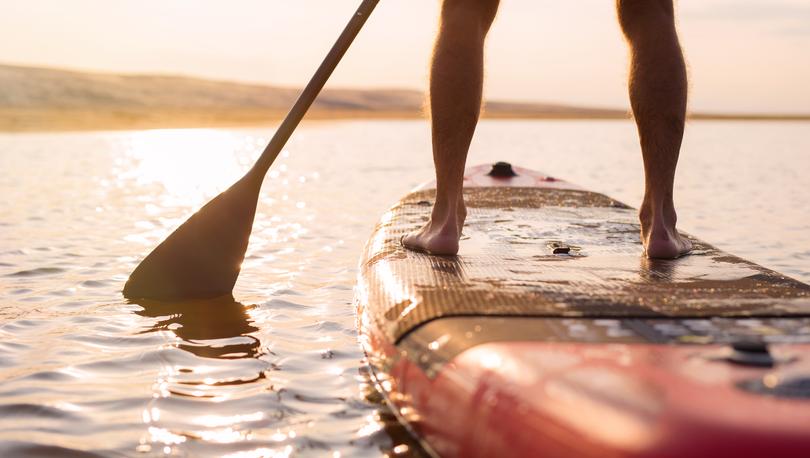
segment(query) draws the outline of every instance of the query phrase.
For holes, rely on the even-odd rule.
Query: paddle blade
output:
[[[124,286],[123,293],[127,298],[134,299],[141,298],[162,300],[211,298],[231,294],[241,268],[247,248],[255,214],[262,179],[249,172],[246,176],[212,200],[193,215],[150,253],[135,269]]]

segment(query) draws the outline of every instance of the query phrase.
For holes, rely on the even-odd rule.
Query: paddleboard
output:
[[[436,256],[405,250],[398,240],[427,221],[435,195],[435,183],[427,183],[408,194],[382,216],[362,254],[356,297],[359,333],[377,386],[400,420],[432,455],[449,457],[506,456],[569,457],[810,457],[810,286],[725,252],[693,237],[694,253],[677,260],[651,260],[643,257],[636,210],[618,201],[535,171],[500,163],[466,169],[463,194],[469,211],[458,256]]]

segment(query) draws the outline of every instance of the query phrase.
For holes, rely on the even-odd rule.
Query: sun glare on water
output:
[[[127,166],[132,169],[122,171],[122,178],[133,179],[139,186],[159,186],[161,205],[197,207],[226,189],[247,171],[259,151],[256,139],[228,131],[209,129],[167,129],[142,131],[132,134],[129,138]]]

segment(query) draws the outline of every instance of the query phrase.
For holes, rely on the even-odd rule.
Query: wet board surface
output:
[[[616,456],[672,456],[697,450],[673,447],[674,434],[688,434],[705,439],[691,441],[707,450],[724,435],[745,433],[767,444],[770,438],[754,423],[729,424],[719,420],[713,436],[695,435],[694,424],[680,416],[673,420],[679,426],[646,432],[666,439],[667,447],[616,439],[627,430],[603,437],[597,433],[581,442],[582,425],[546,412],[545,417],[525,406],[526,412],[481,411],[480,388],[520,406],[526,403],[520,389],[545,391],[543,377],[552,367],[582,370],[592,365],[621,367],[621,352],[591,360],[580,353],[627,345],[638,358],[670,363],[638,365],[639,374],[655,369],[662,378],[652,390],[677,399],[668,389],[694,374],[675,374],[674,362],[686,364],[698,345],[707,368],[722,360],[723,374],[706,378],[720,391],[704,393],[734,403],[742,416],[748,412],[738,398],[753,400],[749,408],[768,409],[761,398],[794,403],[770,423],[786,457],[799,450],[810,453],[810,437],[803,441],[791,435],[810,430],[810,362],[794,353],[810,349],[810,286],[730,254],[692,237],[695,252],[678,260],[650,260],[643,256],[636,210],[610,198],[530,170],[518,168],[515,178],[488,177],[489,166],[478,166],[466,171],[464,196],[469,211],[458,256],[434,256],[402,249],[400,236],[421,226],[427,220],[436,192],[429,184],[407,195],[383,216],[364,250],[358,287],[358,304],[362,339],[383,391],[430,450],[445,455],[476,455],[508,451],[532,454],[542,450],[590,457],[609,452]],[[578,412],[598,416],[597,394],[637,388],[646,393],[646,376],[620,381],[602,374],[606,385],[594,395],[592,386],[574,390],[594,405],[578,405]],[[526,437],[503,428],[523,428],[536,423],[572,434],[570,443]],[[779,366],[791,360],[785,377],[762,380],[768,374],[750,372]],[[502,363],[509,360],[527,374],[502,374],[486,358]],[[486,428],[465,423],[470,414],[482,421],[498,420]],[[446,380],[454,374],[469,379],[464,389]],[[433,404],[455,409],[456,416],[431,411]],[[488,434],[492,439],[482,442],[469,431]],[[560,364],[561,354],[580,363]],[[744,441],[739,444],[750,452],[758,449]],[[599,380],[598,370],[584,378]],[[699,403],[704,394],[688,394]],[[621,396],[620,402],[630,402],[631,397]],[[470,357],[494,345],[481,356]],[[625,361],[625,369],[638,363]]]
[[[810,286],[720,250],[693,238],[695,252],[679,260],[650,260],[642,255],[637,211],[598,193],[572,189],[503,186],[499,187],[472,187],[465,190],[468,213],[458,257],[438,257],[406,250],[400,244],[401,235],[421,227],[427,220],[436,191],[430,188],[409,194],[386,214],[368,244],[362,265],[365,291],[378,327],[395,341],[425,322],[445,316],[484,315],[615,318],[622,317],[755,317],[810,316]],[[553,254],[562,247],[568,249],[567,253]]]

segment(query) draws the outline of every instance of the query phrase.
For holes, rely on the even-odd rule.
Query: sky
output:
[[[0,63],[73,68],[84,70],[135,73],[165,73],[303,87],[357,6],[360,0],[131,0],[0,0]],[[676,4],[680,37],[689,68],[691,110],[713,112],[810,113],[810,0],[682,0]],[[486,94],[489,99],[552,102],[603,107],[626,107],[627,50],[615,19],[613,0],[501,0],[501,9],[488,39]],[[329,82],[331,87],[397,87],[425,89],[431,48],[438,22],[439,0],[383,0]]]

